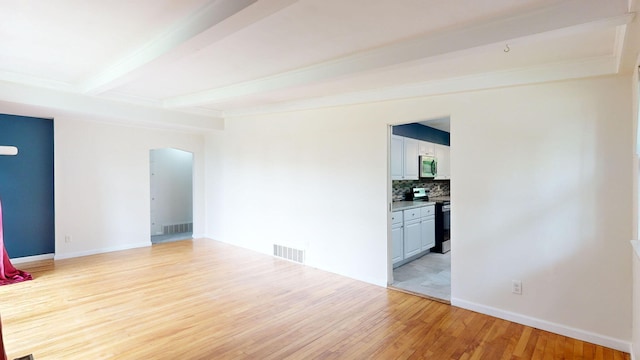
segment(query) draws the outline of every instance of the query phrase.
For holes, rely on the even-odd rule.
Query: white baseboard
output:
[[[54,254],[43,254],[41,255],[29,256],[25,257],[13,258],[10,259],[13,265],[14,264],[18,264],[37,261],[54,259]]]
[[[631,353],[631,343],[626,341],[578,329],[564,325],[551,322],[487,306],[452,297],[451,304],[458,307],[525,325],[580,340],[607,347],[626,352]]]
[[[86,251],[77,252],[62,254],[57,254],[54,256],[54,260],[59,260],[78,257],[86,256],[103,253],[125,250],[131,249],[151,246],[151,242],[150,241],[144,242],[111,247],[106,248],[94,249]]]
[[[204,234],[199,234],[193,233],[192,236],[193,239],[206,238],[206,235]]]

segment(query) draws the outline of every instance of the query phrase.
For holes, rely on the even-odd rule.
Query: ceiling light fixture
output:
[[[0,155],[7,155],[11,156],[19,154],[18,153],[18,148],[14,146],[0,146]]]

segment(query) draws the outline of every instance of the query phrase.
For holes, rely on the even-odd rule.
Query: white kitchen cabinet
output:
[[[402,180],[404,175],[403,173],[404,161],[404,140],[401,136],[391,135],[391,150],[390,148],[391,155],[390,164],[391,172],[391,176],[392,180]]]
[[[404,237],[403,230],[404,232],[403,221],[403,211],[397,211],[392,213],[392,223],[391,227],[392,239],[392,263],[395,264],[404,259]]]
[[[419,180],[419,141],[414,139],[404,138],[404,163],[403,180]]]
[[[438,144],[434,144],[435,146],[435,150],[437,162],[437,173],[434,179],[437,180],[443,180],[450,179],[450,150],[449,146],[442,145]]]
[[[436,144],[425,141],[419,141],[419,155],[431,156],[435,156],[435,145]]]
[[[416,220],[420,219],[421,215],[421,209],[419,208],[411,208],[413,209],[408,209],[403,211],[403,219],[405,223],[409,221]]]
[[[435,206],[433,205],[421,207],[421,216],[420,220],[421,224],[421,251],[427,251],[435,246]]]
[[[397,210],[392,212],[391,234],[392,237],[391,252],[392,263],[394,268],[405,264],[425,254],[435,246],[435,205],[427,205],[420,207],[402,210]]]
[[[421,247],[422,243],[421,238],[421,224],[420,220],[415,220],[413,221],[409,221],[404,223],[404,255],[405,259],[421,252]]]
[[[421,238],[421,219],[420,221],[421,212],[421,208],[415,208],[413,209],[408,209],[403,211],[404,229],[404,258],[406,259],[421,252],[422,241]]]
[[[421,219],[421,238],[422,241],[421,246],[421,251],[427,251],[435,246],[435,217],[427,219]]]
[[[391,135],[391,160],[390,158],[391,175],[392,180],[418,180],[419,176],[419,166],[418,161],[419,141],[414,139],[407,138],[395,135]]]

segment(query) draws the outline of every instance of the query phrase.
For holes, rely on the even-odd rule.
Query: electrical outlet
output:
[[[512,280],[512,293],[520,295],[522,294],[522,281],[518,280]]]
[[[72,242],[72,238],[71,235],[65,235],[64,239],[65,241],[65,243],[70,243]]]

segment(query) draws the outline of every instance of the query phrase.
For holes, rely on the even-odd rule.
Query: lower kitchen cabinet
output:
[[[436,206],[432,205],[421,208],[421,251],[425,251],[430,249],[435,246],[435,207]]]
[[[422,207],[392,212],[392,221],[391,228],[392,242],[391,251],[392,262],[395,268],[416,258],[425,253],[430,249],[435,246],[435,205],[429,205]]]
[[[435,246],[435,217],[421,219],[421,251],[425,251],[430,249]]]
[[[421,223],[419,219],[404,223],[404,257],[405,259],[421,252]]]
[[[391,231],[392,235],[392,263],[397,263],[404,259],[404,238],[403,213],[402,211],[397,211],[392,213],[392,227]]]

